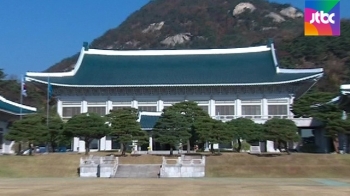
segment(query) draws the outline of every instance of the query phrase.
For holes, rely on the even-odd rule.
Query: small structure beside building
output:
[[[0,154],[12,154],[15,152],[12,148],[14,144],[14,142],[13,141],[9,141],[4,138],[4,136],[7,132],[11,122],[20,119],[20,116],[36,113],[37,109],[33,107],[28,106],[11,101],[1,96],[0,97]]]

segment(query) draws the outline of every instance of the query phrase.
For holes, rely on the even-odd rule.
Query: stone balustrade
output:
[[[95,177],[108,178],[115,174],[114,170],[116,170],[116,165],[118,165],[118,158],[113,156],[107,156],[105,157],[93,156],[92,155],[88,157],[84,157],[80,158],[80,177]]]

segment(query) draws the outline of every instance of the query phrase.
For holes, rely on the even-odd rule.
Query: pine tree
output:
[[[183,142],[188,141],[191,136],[190,132],[189,132],[191,128],[191,123],[187,121],[185,116],[182,114],[178,112],[176,112],[170,109],[171,110],[165,110],[163,114],[161,116],[156,124],[154,130],[153,128],[153,133],[156,141],[162,144],[166,144],[170,146],[170,155],[173,155],[173,149],[178,145]]]
[[[228,128],[227,124],[219,120],[216,120],[209,117],[201,117],[203,118],[199,118],[195,125],[196,129],[196,130],[201,141],[204,142],[209,141],[211,144],[211,152],[214,153],[213,144],[216,143],[220,144],[221,143],[231,142],[232,141],[234,136],[234,132],[230,131]]]
[[[106,116],[109,118],[110,127],[111,125],[109,135],[116,138],[116,139],[122,146],[122,155],[125,155],[127,143],[134,141],[135,142],[140,145],[141,145],[147,142],[147,133],[141,129],[140,123],[138,121],[137,123],[138,115],[138,110],[133,108],[124,108],[120,110],[112,110],[110,114]]]
[[[263,137],[263,129],[261,124],[256,124],[253,120],[245,118],[237,118],[227,122],[228,129],[233,132],[234,135],[237,140],[238,146],[236,150],[238,152],[240,152],[242,147],[241,140],[242,139],[247,140],[245,141],[261,140]]]
[[[63,133],[65,136],[70,138],[74,137],[78,137],[83,140],[84,140],[85,144],[85,154],[88,155],[90,151],[90,143],[95,139],[99,139],[103,137],[109,132],[109,128],[105,118],[100,116],[99,114],[91,113],[84,113],[82,114],[76,115],[69,119],[65,125]]]

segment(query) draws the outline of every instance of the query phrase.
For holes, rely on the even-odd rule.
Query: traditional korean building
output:
[[[323,76],[323,69],[287,69],[281,68],[276,56],[274,45],[271,41],[268,45],[244,48],[220,49],[174,50],[133,50],[129,51],[90,49],[87,43],[82,47],[79,58],[75,66],[71,71],[51,73],[27,72],[25,80],[40,84],[47,84],[49,79],[53,92],[58,99],[57,106],[59,115],[64,119],[68,119],[77,114],[87,112],[93,112],[103,115],[107,114],[112,109],[116,110],[126,107],[133,107],[145,112],[159,112],[175,103],[187,100],[194,101],[214,118],[226,121],[236,118],[243,117],[252,119],[258,123],[263,123],[267,120],[274,117],[292,119],[301,128],[308,128],[317,126],[310,118],[295,118],[290,110],[293,100],[303,95]],[[120,147],[108,136],[92,143],[91,149],[108,150]],[[84,151],[84,142],[75,137],[73,151]],[[319,131],[319,143],[325,143],[321,131]],[[155,144],[150,136],[150,142],[154,148]],[[271,151],[271,142],[266,149]],[[145,130],[153,127],[144,126]]]
[[[28,106],[13,102],[4,98],[4,97],[0,96],[0,154],[11,154],[15,152],[12,148],[14,142],[5,140],[4,135],[8,130],[8,128],[11,122],[20,118],[20,116],[36,113],[36,108]]]

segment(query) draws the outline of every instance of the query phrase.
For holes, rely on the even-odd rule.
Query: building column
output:
[[[164,108],[164,104],[163,100],[158,100],[157,103],[157,111],[161,112],[161,110],[162,112]]]
[[[57,102],[57,112],[60,117],[64,116],[63,115],[62,101],[58,99]]]
[[[113,105],[112,101],[108,100],[106,103],[106,114],[109,114],[111,112],[109,111],[113,109]]]
[[[348,141],[347,134],[343,133],[342,136],[343,151],[345,155],[348,151],[347,149],[348,145],[348,143],[347,145]],[[342,120],[347,120],[347,115],[346,111],[343,111],[342,114]]]
[[[209,144],[207,140],[205,143],[205,147],[204,151],[207,152],[209,152]]]
[[[106,137],[105,142],[106,145],[105,148],[106,151],[111,150],[112,150],[112,140],[110,136],[106,136],[105,139]]]
[[[137,150],[138,152],[138,142],[137,144],[138,140],[133,140],[132,143],[133,149],[132,153],[136,152]]]
[[[215,100],[211,99],[209,101],[209,114],[211,117],[216,116],[215,112],[216,112],[215,104]]]
[[[262,101],[262,118],[264,118],[268,119],[268,103],[266,98],[263,98]]]
[[[75,152],[79,152],[80,150],[79,146],[80,148],[79,143],[80,145],[80,139],[78,137],[74,137],[73,140],[73,146],[72,144],[73,149],[71,149]]]
[[[88,111],[87,105],[87,101],[83,100],[85,101],[82,101],[81,105],[82,103],[81,108],[81,113],[87,113]]]
[[[103,137],[98,141],[100,141],[99,144],[99,150],[101,151],[105,151],[106,149],[106,137],[107,136]]]
[[[294,102],[294,96],[292,95],[291,94],[289,99],[288,106],[288,115],[289,117],[293,117],[294,115],[290,109]]]
[[[131,104],[132,109],[133,108],[136,108],[137,110],[138,106],[138,101],[137,100],[133,100]]]
[[[237,117],[241,117],[242,115],[242,110],[241,99],[236,98],[238,99],[236,99],[235,110],[235,116]]]
[[[153,151],[153,139],[151,135],[149,138],[149,149],[148,147],[149,151]]]

